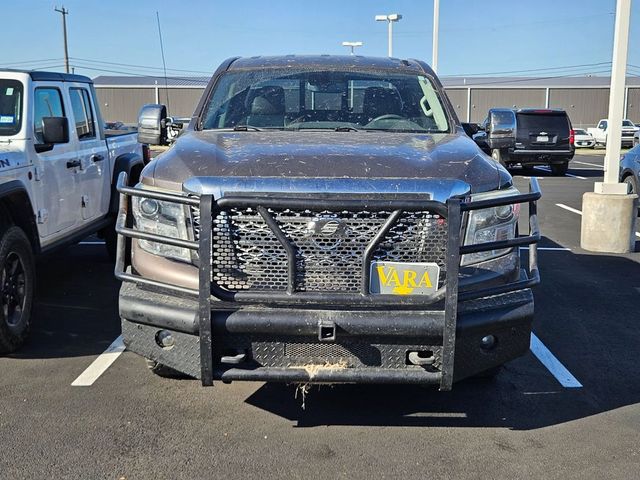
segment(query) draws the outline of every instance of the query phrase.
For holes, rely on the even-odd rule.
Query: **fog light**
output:
[[[175,345],[175,341],[170,332],[166,330],[161,330],[156,333],[155,338],[157,344],[162,348],[167,349],[171,349]]]
[[[496,344],[496,337],[493,335],[488,335],[481,338],[481,347],[485,350],[490,350],[494,348]]]

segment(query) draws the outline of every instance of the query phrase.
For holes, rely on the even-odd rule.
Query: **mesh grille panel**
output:
[[[345,211],[278,210],[268,209],[270,214],[296,251],[296,291],[358,292],[361,286],[363,253],[388,218],[391,212]],[[260,214],[253,208],[236,208],[218,213],[213,220],[213,247],[212,280],[221,287],[230,291],[249,290],[286,291],[288,273],[286,251]],[[436,262],[442,270],[440,285],[444,283],[447,234],[446,220],[437,214],[424,212],[405,212],[392,227],[374,253],[372,259],[380,261],[413,262]],[[192,215],[197,218],[198,214],[196,210]]]

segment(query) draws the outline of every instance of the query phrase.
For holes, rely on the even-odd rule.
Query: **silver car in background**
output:
[[[578,128],[574,128],[574,146],[577,148],[594,148],[596,142],[593,136],[585,130]]]

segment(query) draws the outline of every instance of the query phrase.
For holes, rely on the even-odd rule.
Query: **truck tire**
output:
[[[35,263],[31,244],[21,227],[11,226],[3,232],[0,239],[0,354],[10,353],[16,350],[25,342],[30,330],[35,278]]]
[[[493,159],[507,169],[508,165],[508,161],[509,157],[507,152],[503,149],[492,149],[492,153],[491,155]]]
[[[556,176],[563,176],[567,173],[568,169],[568,162],[562,162],[564,163],[552,164],[550,166],[553,175]]]
[[[111,262],[115,262],[116,258],[117,244],[117,234],[115,231],[115,223],[109,227],[105,228],[103,232],[107,253]]]

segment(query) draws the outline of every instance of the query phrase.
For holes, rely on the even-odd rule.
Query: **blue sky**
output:
[[[148,73],[153,71],[125,65],[112,65],[107,62],[155,67],[162,67],[155,13],[159,11],[163,32],[167,68],[210,72],[225,58],[238,55],[275,54],[347,53],[342,40],[364,41],[364,46],[357,51],[363,55],[386,56],[386,24],[373,20],[375,14],[400,13],[405,17],[394,28],[394,56],[431,60],[432,0],[326,0],[315,2],[282,0],[184,1],[114,0],[108,1],[66,0],[64,4],[68,8],[69,54],[77,72],[91,76],[124,73]],[[607,74],[607,64],[564,70],[568,66],[611,62],[615,0],[441,0],[439,74],[444,75],[493,73],[559,67],[543,74]],[[61,70],[63,53],[60,15],[54,12],[55,2],[40,0],[13,0],[3,11],[3,35],[5,39],[0,66],[34,67],[57,66],[54,70]],[[634,73],[640,75],[640,49],[632,47],[640,44],[640,1],[635,0],[632,13],[629,63],[639,67]],[[31,61],[53,59],[37,63]]]

